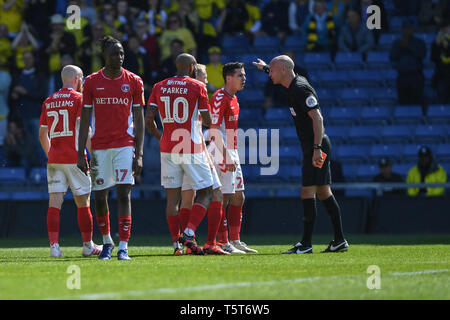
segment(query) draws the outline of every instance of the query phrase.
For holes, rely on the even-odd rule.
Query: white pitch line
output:
[[[226,283],[221,283],[209,285],[204,285],[191,287],[171,288],[160,288],[149,290],[138,290],[122,292],[112,292],[87,294],[69,297],[55,298],[49,298],[45,300],[77,299],[84,300],[98,300],[118,298],[122,296],[141,296],[150,294],[167,293],[165,294],[178,293],[182,291],[192,292],[195,291],[206,291],[219,290],[229,288],[244,287],[277,285],[287,283],[285,284],[308,282],[319,280],[327,280],[357,277],[365,277],[365,275],[347,275],[345,276],[322,276],[299,278],[274,281],[248,282]],[[430,270],[426,270],[414,272],[395,272],[386,274],[386,276],[414,276],[447,272],[450,271],[447,269],[434,269]]]

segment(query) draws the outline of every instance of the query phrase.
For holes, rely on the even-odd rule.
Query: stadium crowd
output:
[[[154,83],[175,74],[175,59],[182,51],[194,55],[199,63],[205,64],[209,79],[208,90],[210,95],[223,86],[222,67],[222,42],[225,36],[246,36],[250,43],[261,36],[278,36],[282,48],[288,37],[297,36],[301,41],[301,46],[291,51],[290,55],[294,58],[301,52],[329,52],[332,61],[338,52],[359,52],[366,58],[368,53],[375,50],[382,34],[392,31],[390,11],[402,19],[398,29],[402,31],[401,37],[390,45],[390,60],[398,73],[396,81],[399,104],[418,104],[424,106],[431,101],[424,99],[425,78],[422,61],[428,55],[436,68],[432,78],[432,86],[435,91],[432,102],[450,105],[449,89],[450,85],[450,1],[350,0],[261,0],[150,0],[146,1],[62,0],[0,0],[0,148],[0,161],[3,166],[24,166],[29,170],[35,166],[45,166],[46,158],[39,146],[38,135],[39,119],[42,103],[47,96],[61,87],[60,72],[65,65],[74,64],[82,68],[85,76],[100,69],[104,64],[98,40],[109,34],[124,43],[125,53],[124,67],[143,78],[145,88],[145,97],[147,101]],[[283,88],[271,85],[270,80],[260,94],[266,99],[259,107],[264,110],[285,105]],[[370,30],[364,25],[368,17],[367,7],[376,4],[381,10],[381,29]],[[71,4],[81,8],[80,28],[71,30],[65,24],[71,13],[66,11]],[[421,38],[414,36],[416,30],[436,34],[429,50]],[[308,76],[308,64],[299,64],[295,72]]]

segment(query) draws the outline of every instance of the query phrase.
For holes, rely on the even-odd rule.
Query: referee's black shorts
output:
[[[314,152],[313,145],[302,145],[303,153],[302,178],[302,186],[314,186],[331,185],[331,171],[330,167],[331,151],[331,144],[330,140],[327,135],[324,135],[321,145],[322,145],[322,151],[327,154],[327,156],[321,169],[313,166],[312,162],[313,152]]]

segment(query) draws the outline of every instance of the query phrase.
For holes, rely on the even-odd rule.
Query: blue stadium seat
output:
[[[353,197],[360,198],[369,198],[373,197],[373,191],[370,189],[346,189],[344,192],[345,197],[349,197],[349,198]]]
[[[297,51],[301,51],[305,49],[305,41],[302,36],[298,35],[287,35],[285,39],[284,44],[283,46],[285,50],[291,50],[296,52]]]
[[[338,91],[335,90],[337,89],[327,88],[319,88],[321,89],[316,89],[316,92],[318,96],[320,106],[334,106],[339,104],[339,100],[337,97]]]
[[[321,84],[321,72],[323,71],[318,70],[314,70],[312,71],[308,71],[308,73],[309,83],[314,87],[319,87]]]
[[[347,182],[352,182],[356,180],[356,173],[358,165],[354,163],[343,163],[342,166],[342,172]]]
[[[235,53],[239,53],[240,54],[249,52],[250,44],[248,37],[244,36],[229,36],[227,35],[223,37],[222,44],[222,49],[225,54]]]
[[[398,74],[397,70],[390,68],[392,69],[379,70],[380,72],[380,76],[383,81],[385,87],[394,88],[396,88],[397,84],[397,80]]]
[[[399,174],[405,179],[410,169],[418,163],[416,162],[412,162],[408,163],[394,163],[392,169],[392,171],[398,174]]]
[[[393,122],[397,124],[418,124],[423,123],[424,119],[422,108],[420,105],[399,105],[401,106],[396,106],[393,113]]]
[[[275,192],[275,196],[279,198],[288,197],[293,197],[298,198],[300,195],[300,190],[296,189],[277,189]]]
[[[0,192],[0,201],[3,200],[9,200],[11,199],[11,195],[13,195],[9,192]]]
[[[350,80],[352,85],[355,87],[370,87],[381,86],[383,83],[383,77],[381,73],[377,70],[353,70],[350,72],[346,73]]]
[[[363,61],[361,53],[353,52],[337,52],[337,53],[334,60],[334,64],[337,69],[349,70],[358,69],[362,67],[363,65]]]
[[[335,107],[331,108],[328,112],[328,117],[326,117],[327,123],[330,125],[354,125],[359,121],[359,117],[361,112],[361,107],[343,107]]]
[[[259,53],[266,52],[275,53],[279,51],[280,45],[280,38],[277,36],[257,36],[254,38],[253,45],[253,51]]]
[[[411,127],[407,125],[389,125],[391,126],[386,126],[382,128],[381,133],[381,139],[383,143],[402,143],[411,142],[412,140],[412,134],[413,132]]]
[[[302,171],[302,166],[300,165],[290,165],[286,166],[286,171],[288,175],[287,177],[288,181],[293,182],[299,182],[301,181]]]
[[[330,138],[332,143],[335,144],[341,144],[346,142],[348,137],[348,133],[350,128],[349,126],[328,126],[325,128],[325,132]]]
[[[340,97],[341,105],[352,106],[364,105],[368,105],[370,102],[370,98],[368,89],[364,88],[346,88],[341,90]]]
[[[258,88],[264,88],[267,82],[270,81],[271,81],[267,74],[259,71],[260,72],[256,72],[252,73],[252,79],[251,79],[253,87]]]
[[[363,182],[369,182],[373,181],[374,176],[378,174],[380,172],[379,167],[377,164],[362,164],[357,167],[356,178],[356,180]]]
[[[436,37],[436,33],[432,32],[433,33],[421,33],[417,32],[419,33],[415,33],[414,36],[419,38],[423,40],[427,46],[429,46],[435,41]]]
[[[245,196],[249,198],[266,198],[270,196],[270,192],[268,190],[260,189],[246,189],[245,192]]]
[[[292,121],[292,116],[288,108],[271,108],[269,110],[268,108],[264,117],[265,121],[268,123],[276,125],[280,125],[290,124]]]
[[[279,154],[280,162],[284,163],[288,163],[292,164],[295,163],[299,164],[301,161],[303,156],[302,153],[301,148],[296,146],[280,146],[279,149]]]
[[[32,183],[40,185],[45,184],[47,184],[47,168],[43,167],[33,167],[30,172],[29,177],[29,179]]]
[[[368,157],[369,146],[364,144],[354,144],[350,145],[341,145],[336,148],[336,158],[343,163],[361,163],[367,161]]]
[[[417,143],[437,143],[442,142],[445,140],[445,136],[446,134],[443,127],[439,125],[417,125],[414,131],[414,138]]]
[[[240,93],[238,97],[239,101],[246,105],[250,107],[257,107],[261,108],[263,106],[264,100],[264,94],[262,90],[260,89],[248,89],[244,91],[246,92]]]
[[[378,49],[381,51],[386,51],[390,50],[393,44],[396,40],[400,38],[400,34],[394,33],[381,33],[378,43]]]
[[[447,144],[439,144],[436,149],[436,157],[438,160],[439,161],[446,162],[450,162],[450,143],[445,143]],[[450,172],[447,172],[448,175],[450,175]]]
[[[261,113],[257,112],[253,109],[241,108],[239,112],[239,125],[243,127],[252,127],[259,126],[261,123],[263,118]]]
[[[390,123],[391,121],[392,108],[391,107],[381,106],[371,106],[369,107],[364,107],[361,112],[360,120],[361,124],[362,124],[385,125]]]
[[[367,53],[366,62],[366,66],[371,69],[387,69],[391,68],[391,64],[389,56],[389,51],[371,51]]]
[[[26,173],[24,168],[22,167],[0,167],[0,184],[5,184],[22,185],[26,183],[27,181]]]
[[[402,29],[402,24],[405,19],[412,22],[416,27],[418,24],[417,17],[413,16],[391,16],[389,20],[389,31],[393,33],[400,33]]]
[[[435,123],[450,124],[450,105],[431,105],[428,107],[427,114],[427,118],[428,122],[433,123]]]
[[[397,104],[398,100],[397,92],[396,88],[373,88],[369,91],[373,106],[374,105],[381,105],[392,106],[396,104]]]
[[[318,53],[307,52],[303,57],[303,66],[308,70],[320,69],[324,70],[328,69],[332,66],[332,62],[330,54],[327,52],[316,52]]]
[[[297,135],[296,128],[291,126],[292,127],[287,127],[280,130],[280,142],[286,144],[297,144],[299,140]]]
[[[47,192],[35,191],[22,191],[20,192],[13,192],[12,191],[10,200],[45,200],[49,198],[49,196]]]
[[[380,138],[380,127],[378,126],[352,126],[349,131],[348,136],[348,140],[352,143],[359,143],[372,144],[378,142]]]
[[[349,76],[347,72],[340,70],[342,71],[336,70],[325,70],[319,72],[320,82],[321,86],[332,88],[344,88],[349,86],[350,85]]]
[[[401,157],[402,162],[417,162],[418,156],[418,152],[419,150],[422,145],[420,144],[407,144],[401,149],[401,153],[402,159]],[[427,145],[432,151],[434,155],[437,148],[435,145],[434,145],[427,144]]]
[[[400,155],[401,148],[402,147],[397,144],[375,144],[371,146],[369,153],[370,159],[374,161],[378,161],[380,159],[384,157],[388,157],[394,161],[397,161],[401,159],[401,153]]]

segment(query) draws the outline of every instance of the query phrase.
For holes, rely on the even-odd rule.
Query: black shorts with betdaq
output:
[[[331,171],[330,167],[331,151],[331,144],[330,140],[327,135],[324,135],[321,143],[322,147],[322,152],[328,154],[321,169],[314,166],[313,167],[312,160],[314,150],[313,148],[313,144],[302,144],[303,154],[302,177],[302,186],[314,186],[331,185]]]

